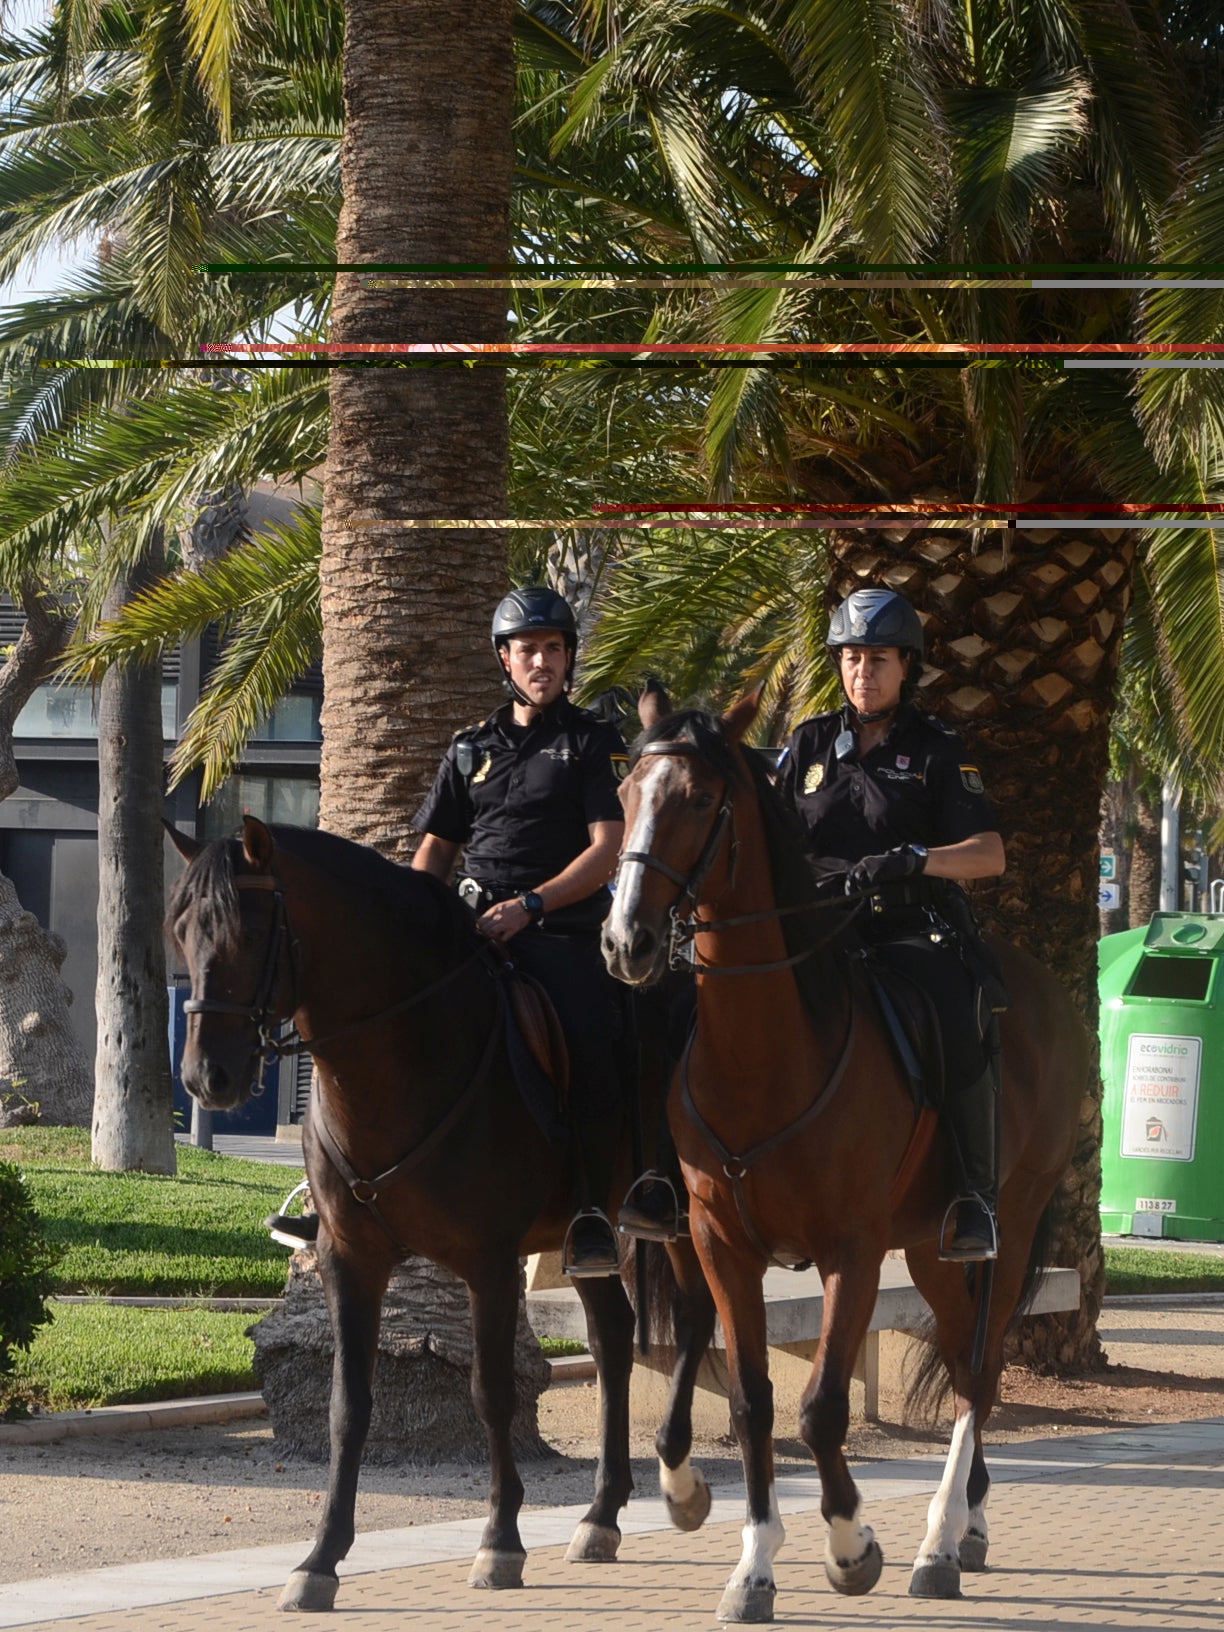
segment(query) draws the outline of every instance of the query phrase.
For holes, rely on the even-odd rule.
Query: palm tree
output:
[[[1134,592],[1138,535],[1118,526],[1075,527],[1066,506],[1124,499],[1201,502],[1212,487],[1220,417],[1215,375],[1199,395],[1198,436],[1174,434],[1191,383],[1172,373],[1152,378],[1141,409],[1112,375],[993,363],[964,368],[905,367],[886,355],[830,366],[727,370],[709,395],[705,443],[712,497],[790,497],[875,508],[895,501],[1040,501],[1052,514],[1039,530],[936,526],[899,515],[893,527],[752,536],[695,551],[691,535],[656,539],[611,579],[593,683],[606,684],[670,647],[673,669],[694,674],[710,645],[742,644],[714,675],[725,690],[751,676],[766,675],[776,724],[821,702],[820,611],[860,584],[883,581],[905,591],[926,615],[932,653],[925,698],[973,738],[1009,832],[1009,875],[977,897],[987,921],[1058,968],[1095,1031],[1096,838],[1121,637]],[[1090,263],[1146,260],[1162,250],[1189,261],[1221,219],[1211,143],[1178,194],[1179,168],[1204,130],[1179,102],[1173,28],[1139,6],[883,6],[868,11],[818,0],[720,4],[688,0],[584,8],[586,70],[569,91],[568,137],[596,156],[602,144],[648,146],[688,229],[684,257],[743,263]],[[791,271],[765,289],[735,287],[682,301],[666,335],[743,342],[1064,342],[1190,335],[1173,293],[1139,306],[1125,290],[805,287]],[[1218,596],[1201,593],[1218,566],[1211,539],[1156,531],[1146,541],[1144,575],[1164,588],[1152,604],[1169,652],[1182,661],[1192,651],[1198,726],[1220,732],[1205,700],[1224,653]],[[1077,1318],[1049,1323],[1043,1354],[1062,1366],[1088,1366],[1100,1355],[1094,1328],[1104,1277],[1099,1242],[1099,1089],[1085,1094],[1080,1149],[1067,1182],[1062,1255],[1081,1269],[1085,1300]]]

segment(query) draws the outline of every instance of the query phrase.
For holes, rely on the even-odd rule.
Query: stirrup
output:
[[[605,1277],[620,1274],[619,1258],[616,1252],[616,1237],[611,1222],[601,1208],[592,1207],[580,1210],[571,1221],[567,1229],[562,1246],[562,1273],[573,1278]],[[574,1261],[571,1256],[571,1243],[575,1229],[586,1219],[600,1220],[606,1228],[613,1258],[617,1261],[588,1267]]]
[[[288,1209],[295,1197],[309,1189],[309,1181],[303,1181],[291,1191],[277,1212],[267,1217],[263,1222],[274,1240],[295,1250],[311,1245],[317,1236],[318,1226],[317,1215],[301,1215],[295,1218],[288,1214]],[[294,1230],[293,1225],[299,1225],[305,1217],[310,1217],[313,1229]]]
[[[689,1235],[687,1213],[681,1206],[676,1186],[669,1177],[654,1170],[647,1170],[634,1181],[627,1191],[618,1214],[617,1232],[633,1238],[667,1243]],[[670,1198],[670,1218],[654,1217],[632,1199],[637,1191],[652,1184],[666,1190]]]
[[[939,1235],[939,1257],[941,1261],[969,1263],[993,1260],[998,1257],[998,1228],[994,1209],[976,1191],[954,1198],[944,1213]],[[988,1248],[969,1251],[957,1250],[950,1236],[955,1230],[955,1216],[961,1204],[967,1201],[973,1201],[977,1203],[989,1227],[990,1235],[990,1244]]]

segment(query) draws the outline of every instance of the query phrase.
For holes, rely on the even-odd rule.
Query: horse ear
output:
[[[168,820],[163,818],[163,825],[176,850],[183,859],[189,863],[204,847],[202,843],[181,832]]]
[[[722,722],[725,734],[732,742],[739,743],[758,714],[764,689],[763,683],[734,704],[723,717]]]
[[[257,870],[266,872],[270,871],[275,844],[269,829],[258,819],[248,814],[243,817],[243,845],[244,857],[251,866]]]
[[[644,729],[648,730],[652,728],[663,718],[673,710],[671,700],[661,681],[652,675],[647,677],[637,703],[639,718]]]

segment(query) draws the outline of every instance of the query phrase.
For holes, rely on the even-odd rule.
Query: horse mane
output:
[[[807,852],[807,835],[800,816],[785,803],[770,780],[764,759],[749,748],[738,754],[726,736],[721,719],[700,709],[685,709],[671,713],[642,734],[633,745],[631,759],[635,763],[643,748],[654,741],[675,740],[691,742],[709,768],[733,786],[742,786],[746,766],[749,783],[759,805],[776,904],[783,907],[817,901],[821,897]],[[780,920],[788,955],[795,956],[828,941],[822,913],[798,913]],[[818,955],[798,963],[793,971],[805,1004],[812,1013],[827,1008],[828,976]]]
[[[445,939],[444,950],[456,957],[469,947],[474,931],[470,911],[439,878],[387,860],[373,849],[322,830],[280,825],[268,826],[277,847],[368,899],[371,907],[380,912],[393,914],[406,933],[411,927]],[[243,846],[240,837],[229,837],[207,843],[180,876],[171,893],[167,920],[171,922],[186,910],[194,908],[201,932],[210,943],[223,949],[233,945],[239,930],[238,896],[235,881]]]

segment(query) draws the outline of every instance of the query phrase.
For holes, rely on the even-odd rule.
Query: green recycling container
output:
[[[1104,1088],[1101,1217],[1104,1232],[1192,1240],[1224,1240],[1224,915],[1158,912],[1146,928],[1103,937],[1099,947],[1101,1067]]]

